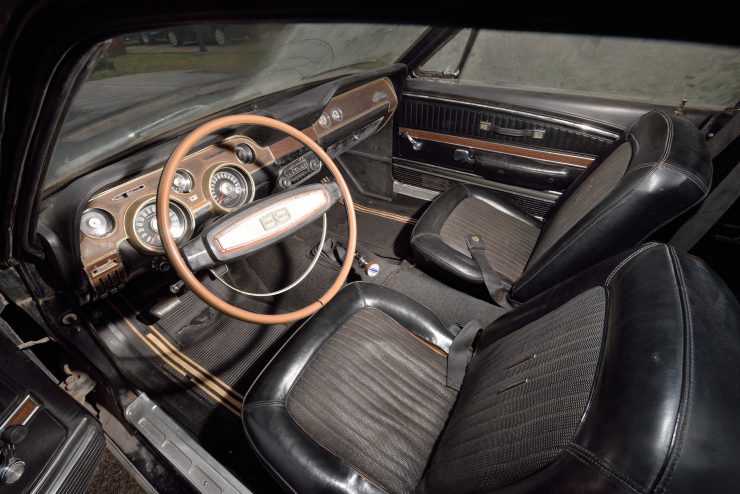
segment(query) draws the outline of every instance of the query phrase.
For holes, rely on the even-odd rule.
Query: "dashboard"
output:
[[[286,137],[267,145],[262,145],[246,133],[232,135],[188,155],[179,166],[172,184],[169,216],[173,233],[179,245],[184,244],[208,221],[275,192],[292,188],[318,176],[324,170],[321,161],[294,139]],[[147,269],[164,271],[170,268],[164,257],[156,219],[155,197],[162,167],[142,173],[95,194],[87,200],[79,219],[79,251],[81,266],[98,299],[120,289],[144,264]],[[331,97],[317,120],[302,132],[324,147],[330,156],[336,156],[378,131],[392,116],[398,102],[392,82],[385,76]]]

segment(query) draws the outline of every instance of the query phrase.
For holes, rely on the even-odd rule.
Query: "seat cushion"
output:
[[[412,242],[417,263],[445,278],[464,283],[474,289],[482,285],[483,279],[477,264],[471,257],[466,245],[465,235],[475,233],[482,237],[486,245],[486,257],[491,265],[509,285],[521,276],[539,235],[540,229],[539,222],[490,189],[473,185],[461,184],[452,187],[437,198],[423,214],[414,230]]]
[[[365,308],[356,312],[321,348],[300,375],[288,397],[287,406],[290,415],[314,440],[370,480],[389,492],[403,492],[411,490],[420,479],[432,448],[446,421],[457,392],[445,386],[446,359],[444,354],[423,343],[388,315],[377,308]]]
[[[247,435],[260,456],[286,487],[300,492],[311,491],[408,492],[418,483],[455,400],[456,392],[446,386],[446,352],[453,336],[432,312],[408,297],[378,285],[357,283],[346,286],[330,304],[305,324],[285,346],[247,394],[243,414]]]
[[[605,327],[606,297],[604,287],[597,286],[577,295],[563,305],[482,349],[468,368],[464,387],[424,480],[424,490],[438,492],[464,492],[489,491],[512,483],[537,472],[564,451],[574,434],[584,414],[596,372]]]

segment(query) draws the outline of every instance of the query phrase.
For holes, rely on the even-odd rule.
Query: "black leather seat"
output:
[[[242,416],[251,445],[274,476],[293,492],[624,492],[730,492],[740,486],[738,410],[740,406],[740,308],[725,284],[699,260],[661,244],[651,244],[606,260],[509,312],[482,331],[459,393],[445,386],[446,355],[454,335],[425,307],[387,288],[368,284],[349,284],[330,304],[305,323],[262,373],[245,398]]]
[[[493,269],[499,273],[513,301],[524,301],[587,267],[640,243],[654,231],[702,200],[708,194],[712,172],[710,159],[705,140],[696,127],[686,119],[655,111],[644,115],[602,156],[589,166],[567,190],[542,223],[490,189],[472,185],[453,186],[435,199],[419,220],[412,235],[412,242],[416,263],[448,283],[475,293],[485,293],[480,268],[469,254],[465,240],[465,234],[479,234],[486,242],[486,258]]]

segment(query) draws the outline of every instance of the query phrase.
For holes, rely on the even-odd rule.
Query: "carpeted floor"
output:
[[[90,485],[85,494],[144,494],[144,491],[133,478],[110,452],[106,450],[96,471]]]

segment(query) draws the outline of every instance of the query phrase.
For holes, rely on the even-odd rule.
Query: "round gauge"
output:
[[[154,202],[150,202],[139,209],[134,218],[133,225],[134,233],[138,239],[146,248],[158,250],[162,248],[162,243],[157,222],[156,211],[156,207]],[[188,229],[188,220],[186,215],[180,206],[171,203],[169,209],[169,216],[171,232],[176,242],[178,242],[183,239]]]
[[[218,206],[224,209],[229,210],[240,206],[247,202],[251,193],[253,192],[253,185],[251,189],[243,173],[235,168],[226,166],[218,169],[211,175],[209,182],[209,191],[211,196]]]
[[[106,236],[113,232],[115,225],[114,219],[108,212],[101,209],[89,209],[84,211],[81,218],[80,229],[83,234],[93,238],[101,238]]]
[[[194,180],[192,176],[188,172],[184,170],[178,169],[175,174],[173,179],[172,190],[177,193],[188,193],[192,191],[194,187]]]
[[[330,127],[332,123],[331,117],[326,113],[324,111],[320,117],[318,121],[320,126],[325,129]]]

